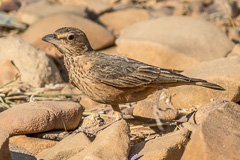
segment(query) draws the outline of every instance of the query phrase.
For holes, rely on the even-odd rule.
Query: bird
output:
[[[202,79],[192,78],[183,75],[170,70],[151,65],[126,57],[102,53],[94,50],[91,46],[86,34],[80,29],[72,27],[64,27],[58,29],[54,32],[43,37],[42,40],[52,44],[63,54],[64,59],[64,63],[67,69],[69,76],[69,82],[80,90],[92,100],[104,104],[110,104],[118,120],[124,118],[118,105],[120,104],[136,102],[144,99],[159,89],[159,87],[167,88],[182,85],[196,85],[219,90],[224,90],[224,88],[218,85]]]

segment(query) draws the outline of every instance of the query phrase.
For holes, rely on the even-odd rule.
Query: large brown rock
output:
[[[240,151],[239,147],[240,139],[239,137],[240,133],[240,123],[239,125],[240,117],[239,115],[240,111],[240,107],[238,104],[231,102],[227,103],[224,103],[217,108],[212,111],[210,111],[208,115],[205,119],[193,134],[190,141],[187,146],[182,157],[182,160],[200,160],[198,159],[205,160],[216,160],[214,159],[223,160],[228,159],[230,160],[239,159]]]
[[[46,1],[39,1],[37,2],[31,3],[27,5],[22,5],[20,9],[18,10],[17,15],[17,19],[20,21],[30,25],[32,24],[41,18],[54,14],[61,13],[70,13],[75,14],[80,16],[85,17],[87,16],[86,11],[86,7],[82,6],[70,5],[64,5],[56,3],[50,3]]]
[[[19,70],[21,74],[21,80],[35,87],[38,87],[46,85],[44,84],[54,83],[58,83],[62,82],[62,79],[58,70],[52,59],[48,57],[46,53],[36,48],[18,37],[6,37],[4,38],[0,38],[0,62],[7,61],[7,60],[12,61]]]
[[[115,35],[119,35],[122,29],[135,23],[138,22],[151,19],[150,18],[150,17],[147,10],[143,9],[130,8],[128,9],[120,10],[112,12],[106,13],[99,17],[99,20],[105,25],[111,28],[111,30],[112,28]]]
[[[75,129],[78,125],[81,119],[84,108],[80,104],[72,102],[66,101],[40,101],[34,102],[21,104],[13,107],[0,113],[0,129],[8,131],[11,135],[36,133],[54,130],[64,129],[71,130]]]
[[[85,160],[99,160],[103,159],[120,160],[118,159],[126,160],[128,159],[128,155],[130,142],[129,135],[129,128],[125,120],[121,120],[117,122],[116,122],[104,130],[98,135],[97,136],[95,140],[82,151],[71,158],[68,160],[80,160],[78,159]]]
[[[240,44],[239,43],[235,45],[231,52],[231,53],[228,54],[228,57],[233,56],[240,56]]]
[[[9,148],[9,133],[5,131],[1,130],[0,131],[0,159],[3,160],[11,160],[11,156]]]
[[[18,70],[10,60],[5,60],[7,61],[0,62],[0,86],[1,86],[15,79],[16,75],[20,75]]]
[[[179,160],[181,157],[184,151],[186,145],[189,140],[190,131],[186,129],[181,129],[181,130],[171,133],[168,134],[162,137],[144,142],[139,143],[135,145],[131,148],[130,155],[141,154],[144,156],[140,158],[142,159],[140,160],[157,160],[155,159],[162,160]]]
[[[84,6],[88,8],[88,9],[93,11],[97,14],[99,14],[110,9],[111,9],[111,4],[110,6],[109,0],[96,0],[98,1],[94,0],[68,0],[66,1],[62,1],[63,4],[68,4],[80,6]]]
[[[164,120],[172,120],[177,118],[178,112],[172,105],[167,103],[166,101],[168,101],[167,97],[164,97],[167,95],[162,91],[157,91],[156,93],[151,95],[147,98],[141,101],[140,101],[133,105],[134,108],[133,113],[134,116],[138,116],[143,117],[156,119],[155,118],[154,112],[158,112],[154,110],[154,105],[155,107],[160,93],[160,100],[159,100],[157,108],[159,112],[158,118]]]
[[[56,145],[57,142],[55,141],[44,139],[36,138],[32,137],[28,137],[24,135],[20,135],[18,136],[14,136],[10,138],[10,143],[20,146],[24,148],[28,151],[34,155],[36,155],[45,149],[52,147],[55,145]]]
[[[9,146],[9,147],[11,154],[12,160],[23,160],[21,159],[28,160],[36,160],[36,157],[31,154],[33,153],[31,153],[24,148],[14,144],[10,143]]]
[[[65,138],[56,145],[54,147],[44,150],[36,156],[39,159],[46,159],[63,160],[67,160],[71,157],[80,152],[88,145],[91,143],[91,142],[84,133],[78,133],[80,134],[73,135],[69,135],[69,136]]]
[[[192,114],[188,121],[190,123],[200,125],[205,119],[211,111],[215,110],[216,109],[220,107],[218,106],[221,106],[226,103],[228,103],[228,101],[222,100],[215,100],[217,101],[210,102],[210,103],[205,105],[198,108],[197,111]]]
[[[42,37],[48,34],[52,33],[56,30],[62,27],[75,27],[80,29],[84,31],[86,34],[91,44],[94,49],[98,49],[105,48],[105,47],[113,45],[114,41],[114,38],[112,34],[106,29],[102,26],[92,21],[77,15],[68,13],[58,13],[60,14],[56,14],[44,17],[32,25],[23,33],[22,38],[32,44],[40,48],[45,51],[51,55],[60,55],[60,54],[54,46],[48,43],[42,41]]]
[[[204,20],[195,18],[187,17],[163,17],[157,19],[141,22],[132,25],[123,29],[119,37],[116,42],[118,46],[119,53],[125,53],[129,57],[154,65],[165,68],[175,69],[182,70],[194,67],[203,61],[213,60],[218,58],[225,57],[228,53],[232,49],[234,45],[220,29],[213,24]]]
[[[174,107],[179,108],[189,108],[193,106],[199,105],[201,106],[206,104],[214,100],[225,100],[237,102],[240,101],[240,80],[239,82],[240,76],[239,74],[240,70],[240,56],[234,56],[226,58],[222,58],[207,62],[203,62],[195,68],[187,70],[181,74],[191,77],[204,79],[210,82],[215,83],[221,86],[227,90],[223,91],[192,85],[184,85],[176,87],[171,88],[166,91],[169,96]]]

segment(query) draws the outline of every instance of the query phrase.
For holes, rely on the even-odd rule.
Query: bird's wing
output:
[[[157,84],[175,82],[171,76],[172,74],[173,73],[167,70],[163,70],[157,67],[149,65],[129,58],[117,56],[113,56],[102,54],[98,58],[93,65],[90,70],[90,73],[94,78],[102,83],[116,87],[133,87],[146,86],[152,84]]]

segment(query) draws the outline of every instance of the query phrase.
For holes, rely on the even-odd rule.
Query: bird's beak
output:
[[[42,40],[55,45],[59,45],[60,43],[60,41],[56,38],[55,38],[53,34],[49,34],[45,36],[42,38]]]

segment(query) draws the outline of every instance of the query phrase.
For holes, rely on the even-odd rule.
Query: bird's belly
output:
[[[77,87],[79,89],[86,95],[91,99],[97,102],[105,104],[118,104],[134,102],[139,101],[146,98],[148,95],[156,91],[158,89],[154,88],[147,87],[127,88],[118,88],[103,84],[103,83],[92,82],[91,80],[82,79],[78,84]]]

